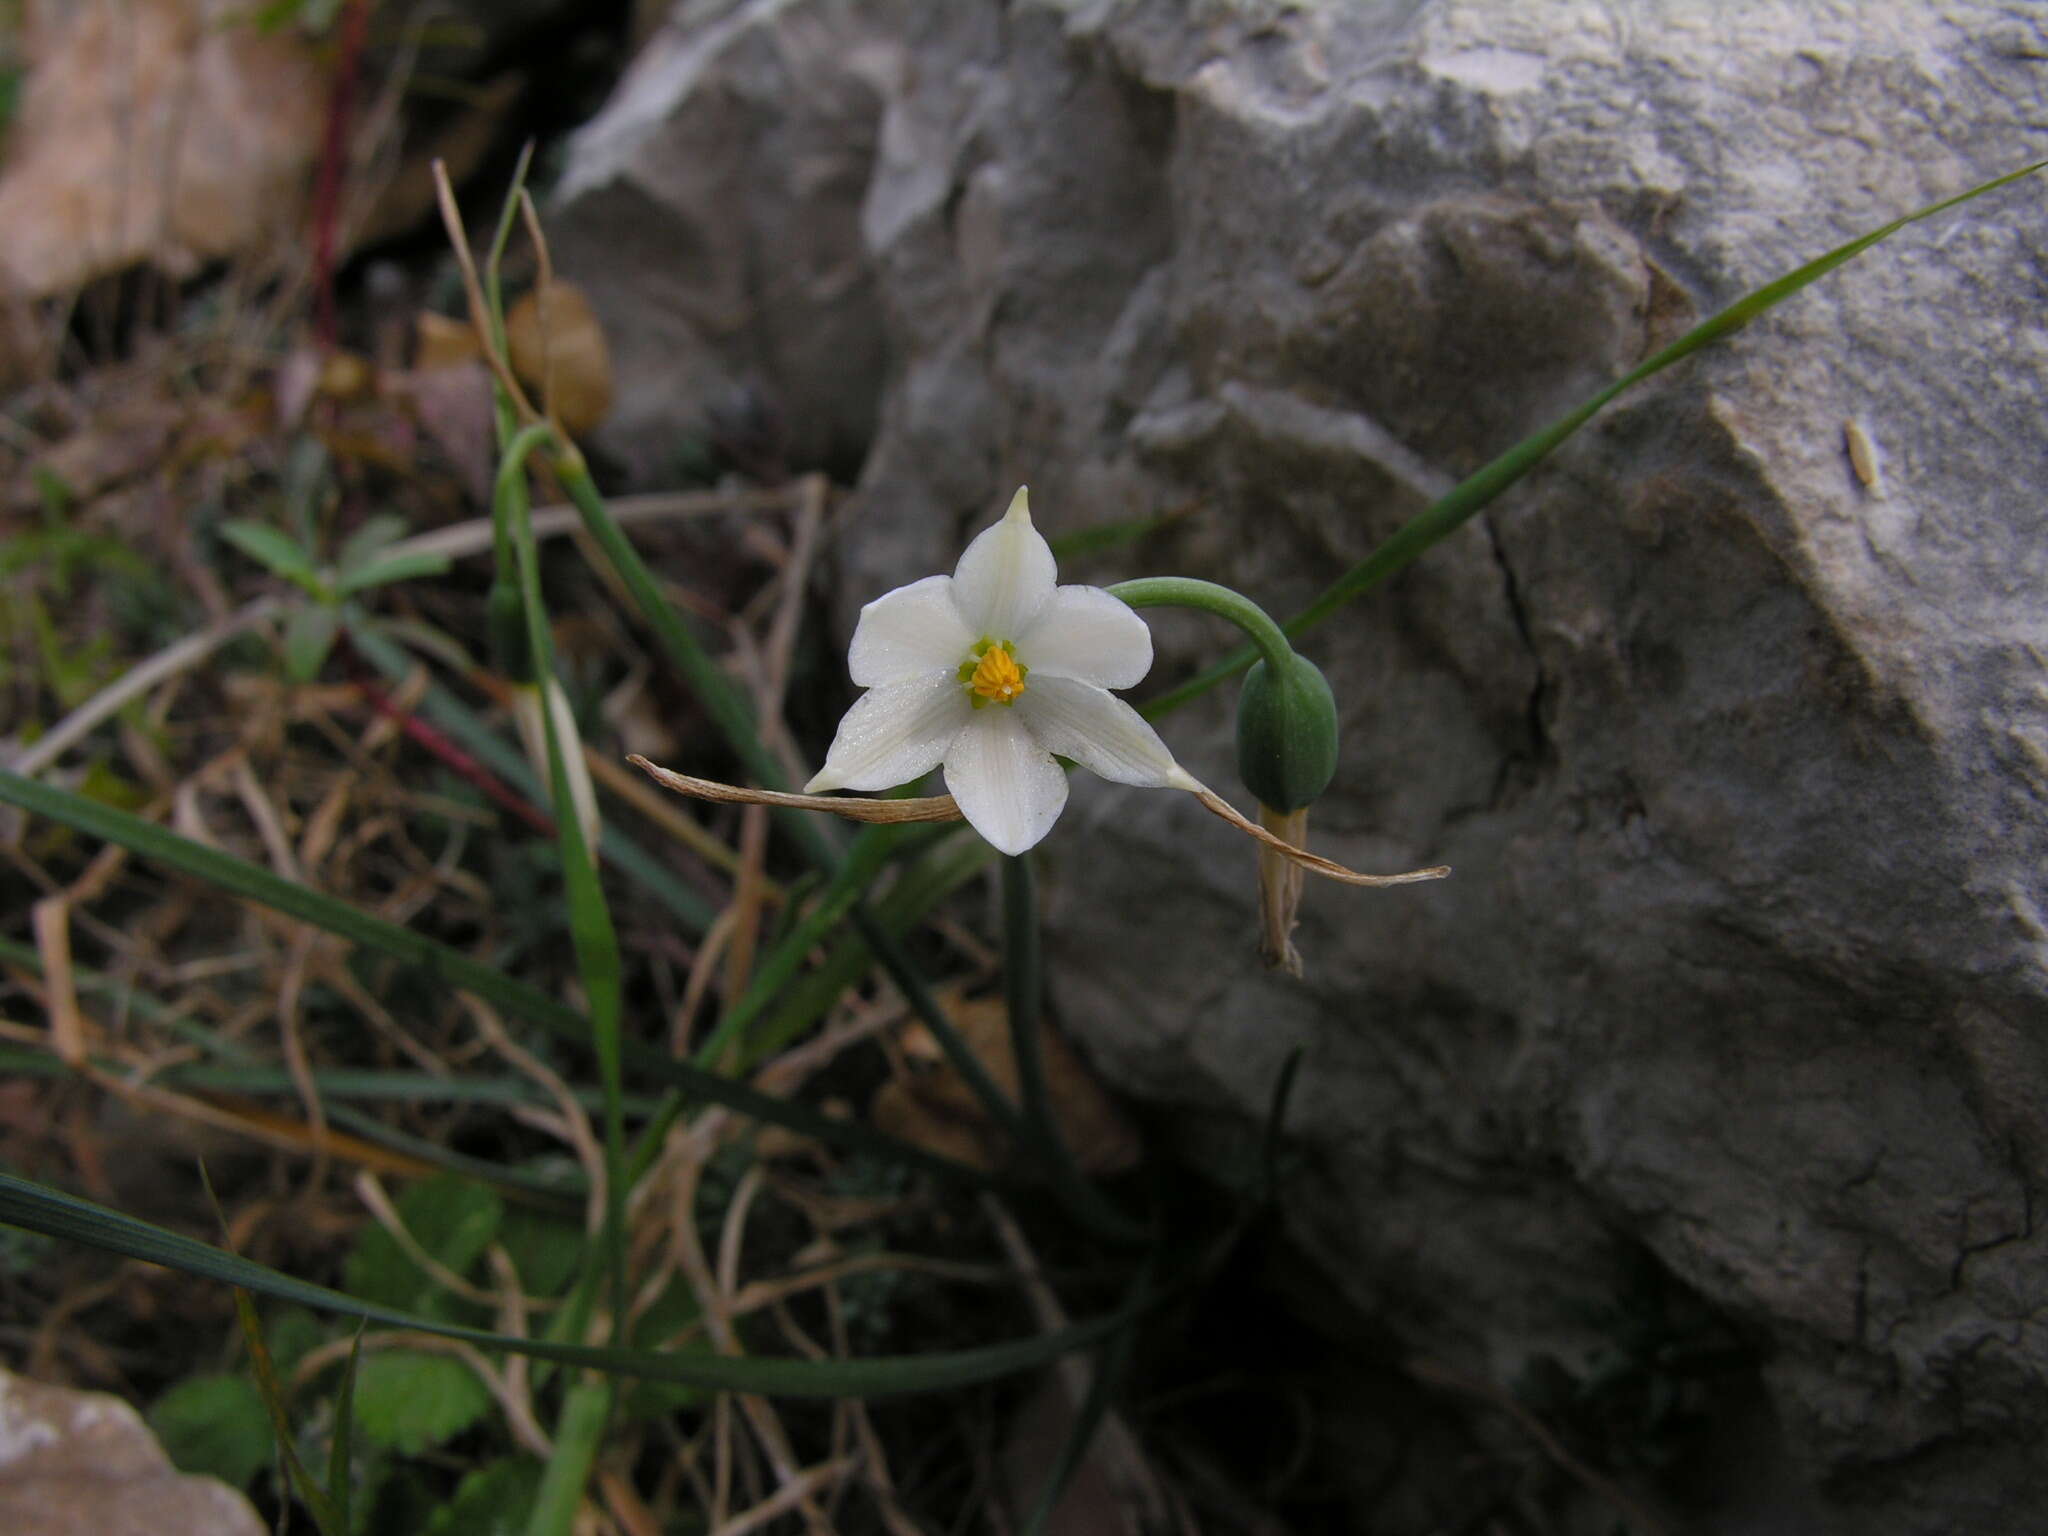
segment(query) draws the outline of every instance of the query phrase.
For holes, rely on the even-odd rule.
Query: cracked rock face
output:
[[[1755,1348],[1780,1481],[1696,1516],[1711,1531],[2002,1532],[2047,1493],[2048,1272],[2030,1190],[2048,1169],[2048,604],[2043,491],[2048,223],[2031,183],[1908,231],[1724,344],[1627,397],[1489,512],[1306,641],[1345,707],[1344,760],[1311,825],[1320,849],[1356,867],[1456,866],[1440,887],[1311,892],[1300,931],[1305,985],[1256,970],[1250,851],[1179,798],[1082,783],[1046,854],[1058,1002],[1097,1062],[1200,1157],[1256,1124],[1286,1054],[1307,1052],[1289,1129],[1306,1158],[1287,1212],[1302,1245],[1415,1348],[1509,1381],[1540,1351],[1579,1362],[1642,1258],[1713,1306]],[[782,407],[800,458],[871,444],[842,547],[844,607],[935,568],[1023,481],[1049,533],[1191,507],[1173,526],[1066,579],[1172,572],[1224,580],[1289,613],[1452,482],[1745,290],[1898,213],[2048,153],[2048,17],[2021,3],[1803,4],[1033,2],[685,4],[572,154],[556,219],[560,265],[592,291],[618,345],[624,416],[610,447],[640,466],[738,380]],[[1230,700],[1216,694],[1163,726],[1192,772],[1230,784]],[[1178,619],[1157,624],[1163,680],[1214,656],[1227,636]]]

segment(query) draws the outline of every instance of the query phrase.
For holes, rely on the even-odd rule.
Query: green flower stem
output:
[[[1246,665],[1254,648],[1276,672],[1284,671],[1294,652],[1284,631],[1262,608],[1241,594],[1219,584],[1193,578],[1159,577],[1135,579],[1113,585],[1105,589],[1134,608],[1177,606],[1208,612],[1233,622],[1250,637],[1251,646],[1245,649]]]
[[[1903,216],[1838,247],[1736,300],[1562,417],[1535,432],[1481,468],[1400,528],[1283,626],[1286,636],[1299,636],[1401,570],[1472,517],[1530,471],[1616,397],[1700,349],[1739,330],[1750,321],[1903,228],[2048,168],[2044,159]],[[1250,665],[1256,656],[1252,647],[1242,647],[1193,678],[1142,706],[1139,713],[1150,719],[1165,715]]]
[[[610,1280],[612,1323],[615,1341],[626,1323],[628,1282],[625,1231],[626,1136],[623,1109],[621,961],[617,937],[571,789],[564,744],[551,706],[541,709],[573,944],[587,999],[604,1103],[605,1214],[599,1247]],[[540,589],[538,556],[524,484],[527,457],[556,438],[551,426],[536,424],[521,429],[505,444],[497,478],[497,503],[509,509],[531,658],[543,688],[552,685],[555,675],[550,636]]]
[[[761,741],[750,706],[721,667],[714,662],[659,590],[658,584],[605,505],[579,450],[563,443],[552,456],[553,467],[587,529],[625,585],[671,661],[718,726],[754,781],[764,788],[781,789],[784,784],[779,764]],[[861,898],[851,908],[851,918],[888,976],[991,1116],[1015,1137],[1023,1135],[1023,1120],[938,1004],[904,950]],[[822,874],[836,875],[845,859],[838,842],[821,828],[813,812],[777,811],[778,821]]]
[[[1042,1009],[1042,962],[1035,879],[1028,854],[1003,857],[1004,972],[1007,1013],[1027,1135],[1022,1147],[1032,1153],[1072,1213],[1100,1237],[1123,1246],[1146,1246],[1153,1234],[1118,1210],[1095,1186],[1074,1160],[1053,1114],[1044,1068],[1040,1028]]]
[[[590,1377],[569,1387],[556,1427],[554,1452],[547,1466],[526,1526],[526,1536],[569,1536],[611,1411],[615,1387],[608,1377]]]

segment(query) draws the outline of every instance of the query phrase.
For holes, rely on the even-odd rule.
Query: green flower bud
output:
[[[1239,774],[1244,784],[1263,805],[1281,813],[1303,809],[1320,796],[1333,778],[1338,757],[1338,730],[1333,692],[1320,670],[1301,655],[1290,653],[1286,669],[1277,671],[1262,659],[1247,672],[1240,696],[1237,731]]]

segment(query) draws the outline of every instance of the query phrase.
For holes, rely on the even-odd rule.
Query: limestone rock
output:
[[[13,1536],[118,1536],[262,1536],[264,1527],[245,1497],[218,1479],[177,1473],[138,1414],[129,1404],[109,1394],[78,1391],[32,1381],[0,1369],[0,1527]]]
[[[1506,1383],[1541,1352],[1582,1361],[1641,1259],[1718,1310],[1754,1347],[1785,1487],[1700,1514],[1700,1530],[1996,1533],[2048,1497],[2048,1267],[2030,1190],[2048,1174],[2048,527],[2041,515],[2048,252],[2040,183],[2026,183],[1899,236],[1724,344],[1622,401],[1486,515],[1307,641],[1346,709],[1344,762],[1311,827],[1323,850],[1355,867],[1456,866],[1441,886],[1309,895],[1301,985],[1255,968],[1251,852],[1176,797],[1082,783],[1047,852],[1058,1002],[1112,1080],[1178,1119],[1196,1156],[1218,1125],[1254,1126],[1286,1053],[1307,1048],[1291,1129],[1311,1168],[1288,1192],[1293,1233],[1410,1344]],[[951,561],[965,533],[1023,481],[1049,533],[1198,503],[1171,531],[1069,579],[1172,572],[1222,579],[1289,613],[1455,480],[1740,293],[1887,218],[2048,152],[2048,19],[2020,4],[1406,3],[766,3],[683,6],[572,156],[556,218],[563,270],[590,288],[620,349],[620,394],[642,445],[684,428],[736,377],[759,379],[810,448],[873,434],[842,554],[843,608]],[[1229,700],[1218,693],[1162,728],[1199,777],[1229,783]],[[1204,623],[1156,624],[1167,681],[1225,643]]]

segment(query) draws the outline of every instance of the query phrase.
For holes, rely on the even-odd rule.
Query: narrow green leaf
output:
[[[309,553],[286,533],[269,525],[246,519],[234,519],[219,524],[218,531],[222,538],[278,576],[289,580],[309,591],[317,591],[320,585],[317,571]]]
[[[605,1380],[582,1380],[569,1388],[556,1429],[554,1456],[550,1459],[525,1528],[527,1536],[570,1536],[592,1466],[601,1444],[613,1397],[612,1383]]]
[[[624,1328],[628,1301],[625,1220],[626,1185],[622,1045],[622,969],[617,937],[596,865],[596,850],[588,846],[568,767],[570,751],[580,751],[580,742],[564,739],[565,720],[552,706],[540,709],[569,914],[571,938],[586,999],[603,1094],[604,1214],[599,1246],[611,1279],[613,1329]],[[529,649],[538,678],[553,681],[552,642],[540,587],[538,550],[532,531],[526,476],[526,457],[554,438],[551,427],[528,427],[505,445],[496,485],[494,516],[508,520],[527,626]]]
[[[419,967],[445,985],[466,989],[572,1043],[588,1046],[591,1028],[583,1016],[533,987],[456,950],[245,861],[193,841],[142,818],[0,769],[0,803],[8,803],[169,865],[179,871]],[[795,1101],[784,1100],[669,1058],[666,1053],[640,1041],[624,1041],[625,1062],[648,1078],[673,1084],[696,1097],[827,1142],[985,1186],[987,1175],[882,1135],[856,1122],[834,1119]]]
[[[339,575],[346,577],[377,557],[393,543],[404,536],[407,530],[406,520],[395,514],[386,513],[372,516],[344,541],[336,557],[336,570]]]
[[[444,574],[450,567],[449,557],[431,551],[400,553],[368,562],[351,572],[340,574],[336,584],[337,595],[348,596],[380,585]]]
[[[325,663],[339,629],[340,616],[338,610],[325,604],[308,602],[292,610],[285,621],[284,656],[287,676],[295,683],[311,683]]]
[[[351,1517],[353,1440],[355,1423],[355,1394],[361,1350],[362,1327],[359,1322],[336,1394],[327,1480],[327,1491],[345,1529],[354,1529]]]
[[[285,1408],[284,1394],[249,1288],[237,1286],[234,1292],[237,1313],[249,1352],[258,1390],[269,1417],[274,1438],[292,1488],[311,1513],[322,1536],[352,1536],[323,1486],[313,1478],[299,1454]],[[229,1254],[219,1255],[238,1264],[247,1263]],[[3,1174],[0,1179],[19,1183]]]
[[[1304,1057],[1304,1049],[1297,1045],[1288,1055],[1277,1077],[1265,1121],[1262,1144],[1259,1200],[1270,1205],[1277,1197],[1279,1186],[1279,1163],[1286,1116],[1298,1072]]]
[[[185,1236],[19,1177],[0,1171],[0,1222],[134,1259],[164,1265],[273,1298],[389,1326],[420,1331],[571,1367],[586,1367],[625,1376],[682,1382],[714,1390],[801,1397],[882,1396],[939,1390],[998,1379],[1042,1364],[1107,1337],[1133,1322],[1144,1303],[1132,1302],[1114,1313],[1049,1334],[994,1345],[922,1355],[827,1361],[650,1352],[511,1337],[421,1317],[296,1279]]]
[[[1051,1536],[1053,1516],[1073,1476],[1082,1463],[1113,1400],[1114,1389],[1124,1369],[1129,1349],[1129,1334],[1114,1336],[1097,1355],[1089,1391],[1075,1416],[1038,1499],[1024,1527],[1023,1536]]]

